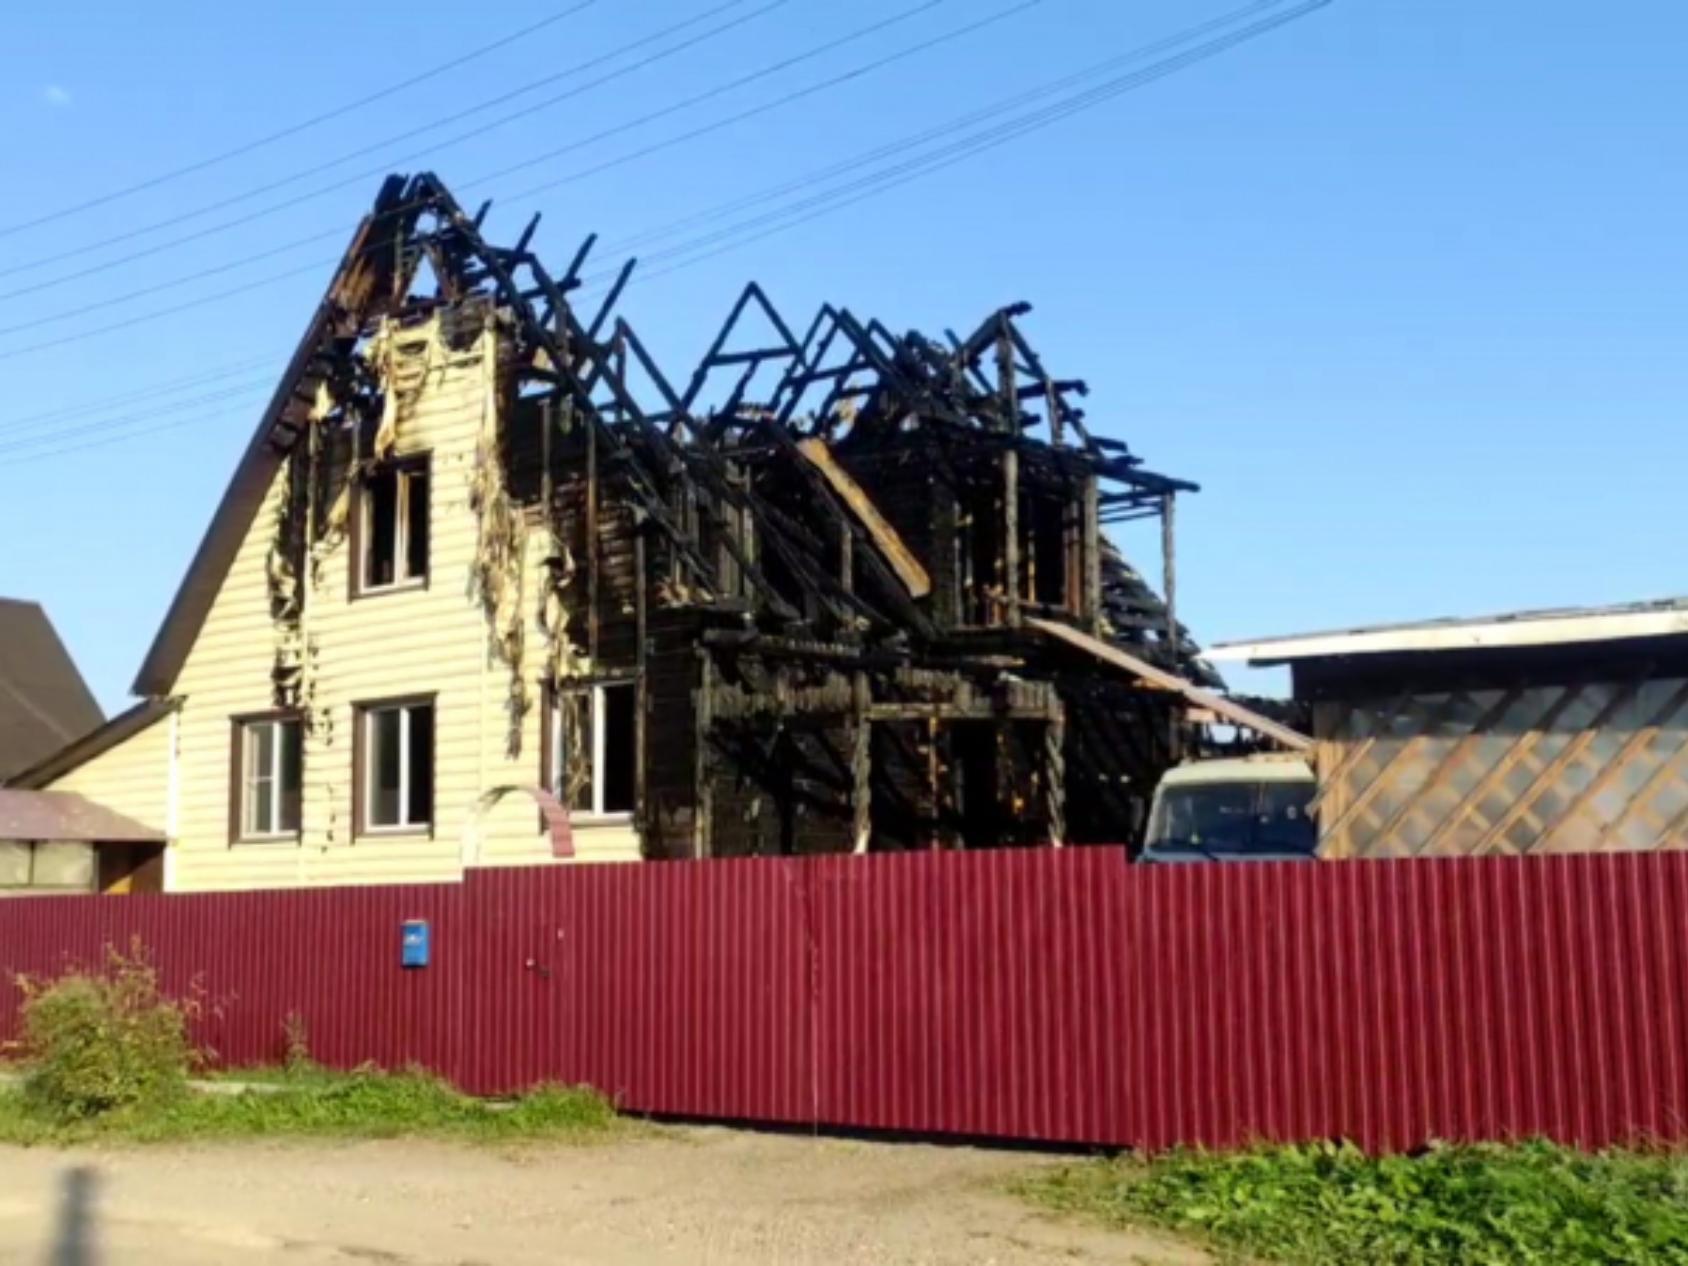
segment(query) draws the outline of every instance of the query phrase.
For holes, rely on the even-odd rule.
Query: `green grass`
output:
[[[1517,1146],[1441,1147],[1415,1157],[1367,1158],[1352,1148],[1329,1145],[1262,1149],[1235,1154],[1176,1153],[1146,1162],[1127,1160],[1085,1162],[1030,1176],[1016,1185],[1020,1194],[1052,1208],[1097,1217],[1113,1225],[1154,1226],[1202,1239],[1227,1260],[1350,1266],[1374,1264],[1580,1266],[1587,1264],[1688,1264],[1688,1157],[1617,1152],[1588,1156],[1539,1142]]]
[[[346,1074],[308,1067],[265,1078],[267,1088],[234,1094],[191,1092],[164,1103],[109,1112],[90,1118],[72,1118],[47,1112],[17,1091],[0,1089],[0,1142],[18,1145],[81,1143],[145,1143],[190,1140],[306,1137],[373,1138],[416,1136],[484,1141],[584,1141],[608,1135],[620,1126],[612,1105],[601,1094],[585,1088],[543,1087],[510,1102],[493,1103],[461,1095],[444,1083],[423,1074],[364,1071]]]

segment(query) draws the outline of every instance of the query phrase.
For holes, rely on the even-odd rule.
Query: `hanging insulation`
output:
[[[532,702],[523,674],[524,626],[522,607],[524,530],[520,512],[509,493],[502,454],[502,411],[498,395],[496,327],[490,321],[479,335],[481,415],[470,482],[470,505],[477,517],[475,588],[488,620],[493,654],[509,670],[507,753],[513,757],[521,752],[522,722]]]

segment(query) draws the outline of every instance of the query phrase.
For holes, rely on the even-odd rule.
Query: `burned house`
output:
[[[1127,448],[1086,429],[1082,383],[1053,376],[1006,307],[966,334],[928,339],[828,306],[799,328],[748,286],[695,370],[666,373],[617,307],[631,264],[589,305],[580,279],[591,239],[556,276],[529,249],[537,220],[508,247],[496,246],[435,177],[390,178],[359,229],[255,433],[135,683],[149,721],[34,781],[93,797],[138,779],[170,791],[155,818],[125,810],[168,833],[167,887],[194,888],[453,878],[464,866],[531,863],[555,856],[652,859],[1132,840],[1157,777],[1217,719],[1292,745],[1300,735],[1228,699],[1170,608],[1102,535],[1108,521],[1162,518],[1169,576],[1173,498],[1194,485],[1147,471]]]

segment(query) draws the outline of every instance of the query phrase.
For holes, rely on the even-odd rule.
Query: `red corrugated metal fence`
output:
[[[1138,1146],[1345,1137],[1382,1151],[1429,1141],[1543,1134],[1584,1146],[1644,1138],[1688,1140],[1688,855],[1241,866],[1129,867],[1120,849],[1080,849],[480,871],[458,885],[130,898],[48,898],[0,903],[0,969],[42,975],[140,938],[174,990],[198,981],[211,1004],[200,1035],[228,1063],[272,1062],[284,1052],[286,1017],[303,1018],[315,1056],[333,1065],[420,1063],[484,1093],[550,1080],[593,1083],[635,1110],[679,1115]],[[400,968],[399,923],[414,917],[430,920],[434,962],[423,970]],[[0,1033],[15,1033],[17,993],[6,991]]]

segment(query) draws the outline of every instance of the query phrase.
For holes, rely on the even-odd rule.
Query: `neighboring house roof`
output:
[[[170,714],[177,706],[177,700],[144,700],[89,732],[52,752],[34,764],[17,772],[8,782],[10,786],[27,789],[40,788],[116,746]]]
[[[1597,607],[1526,611],[1482,617],[1425,621],[1226,643],[1211,647],[1210,658],[1264,665],[1319,658],[1388,653],[1450,652],[1494,648],[1566,645],[1688,635],[1688,597]]]
[[[0,841],[60,841],[106,843],[162,843],[166,839],[162,833],[72,792],[7,789],[0,789]]]
[[[0,597],[0,783],[8,782],[14,774],[101,725],[103,714],[40,604]]]

